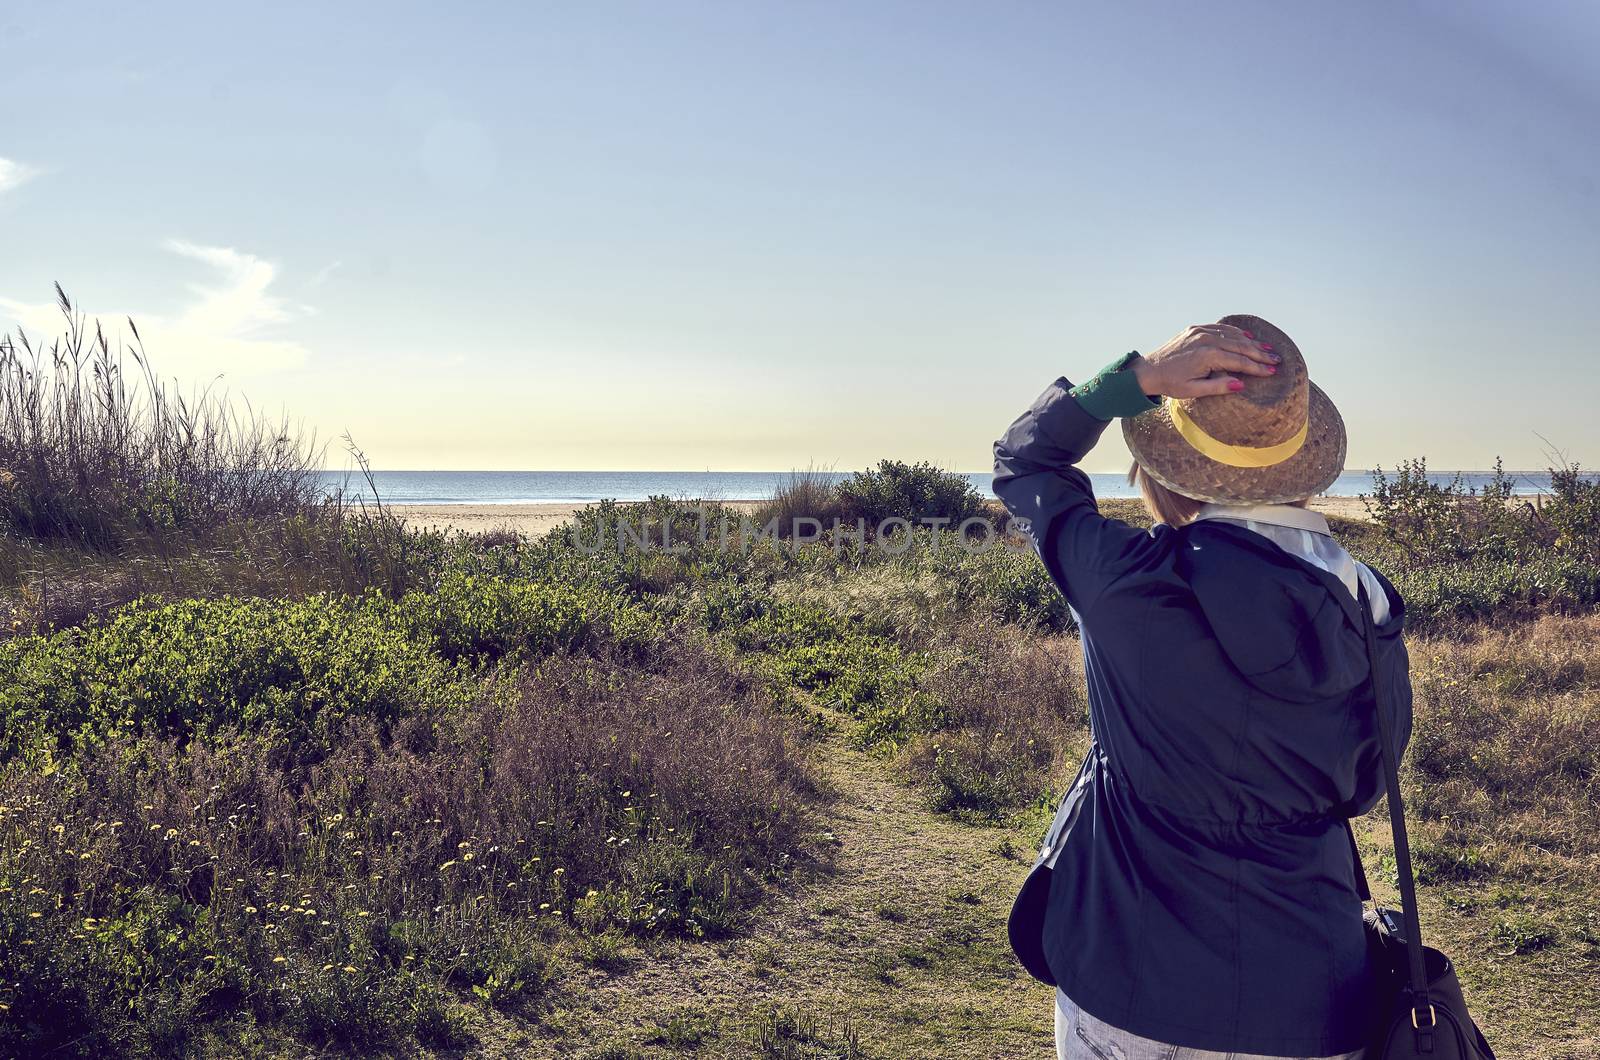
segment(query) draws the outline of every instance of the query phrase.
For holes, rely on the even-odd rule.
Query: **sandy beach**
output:
[[[538,503],[504,504],[407,504],[387,506],[414,527],[443,529],[475,534],[493,531],[512,531],[531,537],[539,537],[568,522],[583,505],[560,503]],[[1323,514],[1364,519],[1368,516],[1359,497],[1325,497],[1313,500],[1310,508]],[[743,511],[753,511],[762,501],[723,501],[727,506]]]
[[[1310,509],[1328,516],[1365,520],[1370,518],[1364,502],[1360,497],[1350,496],[1330,496],[1315,498],[1309,504]]]
[[[485,532],[510,530],[532,537],[539,537],[570,520],[582,505],[543,503],[523,504],[418,504],[385,506],[413,527],[421,529],[444,529],[476,534]]]
[[[576,512],[589,505],[536,502],[532,503],[442,504],[410,504],[386,505],[387,509],[405,519],[408,525],[418,528],[434,528],[475,534],[496,531],[514,531],[530,537],[539,537],[568,522]],[[727,501],[720,504],[743,511],[751,511],[763,501]]]

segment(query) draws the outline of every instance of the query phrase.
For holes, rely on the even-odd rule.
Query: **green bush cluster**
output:
[[[1026,760],[1016,757],[1012,748],[989,749],[968,732],[949,735],[932,748],[932,762],[925,779],[930,791],[930,804],[939,812],[975,821],[992,821],[1000,818],[1004,812],[1026,804],[1040,795],[1039,778]]]
[[[562,583],[552,584],[451,571],[431,591],[407,593],[397,607],[414,630],[444,659],[489,662],[510,655],[528,657],[584,647],[603,636],[622,645],[636,645],[662,633],[662,623],[647,611],[628,602],[620,593]]]
[[[799,520],[817,520],[827,536],[836,522],[852,527],[859,520],[870,535],[890,519],[906,520],[913,525],[922,525],[922,520],[947,520],[948,529],[954,531],[964,520],[988,515],[990,506],[965,476],[946,471],[928,462],[908,463],[885,459],[876,466],[834,483],[825,473],[811,471],[794,473],[757,512],[754,521],[760,528],[771,524],[779,537],[791,537]]]
[[[1575,464],[1550,469],[1551,491],[1537,496],[1515,495],[1512,480],[1497,461],[1494,479],[1481,490],[1466,488],[1458,476],[1447,483],[1430,482],[1425,460],[1404,461],[1392,475],[1377,470],[1374,493],[1365,499],[1377,529],[1376,540],[1366,534],[1355,548],[1362,557],[1387,572],[1407,601],[1411,618],[1419,624],[1517,617],[1548,611],[1579,611],[1600,603],[1600,481]]]
[[[874,527],[891,518],[904,518],[914,522],[926,518],[948,518],[952,529],[968,518],[982,517],[987,511],[987,504],[965,477],[943,470],[928,462],[908,463],[884,459],[873,469],[857,472],[836,487],[847,519],[861,518]]]
[[[320,594],[295,601],[229,598],[137,602],[99,620],[46,636],[32,635],[0,644],[0,760],[21,754],[49,755],[79,741],[117,733],[180,739],[236,728],[271,734],[300,758],[313,758],[327,748],[347,718],[364,717],[383,723],[422,708],[438,709],[459,699],[465,687],[457,664],[489,662],[513,654],[523,658],[578,648],[602,638],[623,645],[644,643],[661,631],[659,622],[615,593],[452,573],[432,592],[411,592],[396,602],[374,593],[354,598]]]
[[[1600,603],[1600,566],[1576,557],[1553,554],[1536,554],[1520,558],[1486,556],[1445,564],[1384,566],[1380,558],[1375,561],[1391,578],[1407,605],[1409,616],[1417,623],[1430,624],[1477,620],[1506,621],[1550,611],[1579,611]]]
[[[389,720],[445,693],[450,667],[415,636],[405,612],[379,597],[341,598],[319,595],[296,601],[225,598],[168,603],[136,602],[107,618],[47,636],[20,637],[0,646],[0,718],[4,719],[3,757],[49,753],[117,733],[180,739],[237,728],[268,732],[303,754],[325,746],[346,718],[358,716]]]

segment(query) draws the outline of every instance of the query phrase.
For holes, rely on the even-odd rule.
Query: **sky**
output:
[[[1600,466],[1600,7],[1582,1],[1345,3],[765,2],[94,4],[68,1],[0,6],[0,332],[57,332],[53,282],[124,340],[133,317],[155,369],[188,389],[212,385],[315,431],[340,467],[346,431],[381,469],[853,470],[887,457],[984,471],[994,437],[1054,378],[1084,379],[1127,349],[1152,350],[1188,324],[1252,312],[1291,334],[1347,420],[1351,469],[1425,456],[1435,469],[1542,468],[1549,449]],[[1127,453],[1113,429],[1085,467],[1122,470]]]

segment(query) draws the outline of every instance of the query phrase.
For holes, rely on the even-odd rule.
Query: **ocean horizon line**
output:
[[[565,475],[800,475],[809,473],[848,476],[865,469],[835,470],[828,469],[742,470],[710,469],[587,469],[531,468],[526,469],[442,468],[395,468],[372,471],[375,475],[416,474],[459,475],[463,474],[492,475],[560,474]],[[1428,470],[1430,479],[1438,475],[1494,475],[1494,468],[1440,468]],[[1548,468],[1504,469],[1506,476],[1548,475]],[[317,469],[316,473],[324,475],[348,475],[362,477],[358,469],[326,469]],[[964,476],[993,474],[988,470],[940,469],[949,473]],[[1345,467],[1340,474],[1372,474],[1377,468]],[[1094,471],[1080,467],[1085,473],[1095,475],[1126,474],[1126,469]]]
[[[371,472],[371,485],[366,476],[344,471],[319,473],[326,492],[354,501],[417,505],[492,505],[543,504],[583,505],[607,500],[640,501],[656,496],[711,501],[753,501],[767,499],[793,479],[794,471],[738,472],[698,471],[479,471],[397,470]],[[1356,497],[1373,493],[1377,479],[1372,471],[1346,469],[1322,495],[1332,497]],[[1125,472],[1086,472],[1097,496],[1105,498],[1137,497],[1137,490],[1128,484]],[[1468,488],[1481,489],[1493,481],[1494,471],[1429,471],[1428,479],[1443,486],[1458,479]],[[1550,490],[1549,472],[1506,472],[1515,494],[1532,495]],[[951,472],[965,479],[981,494],[992,495],[992,472]],[[847,480],[854,472],[814,472],[832,483]]]

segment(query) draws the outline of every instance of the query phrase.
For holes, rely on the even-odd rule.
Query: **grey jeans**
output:
[[[1059,988],[1056,993],[1055,1026],[1057,1060],[1285,1060],[1281,1058],[1237,1052],[1221,1052],[1170,1045],[1129,1033],[1107,1024],[1079,1008]],[[1296,1060],[1362,1060],[1364,1049],[1325,1058],[1296,1058]]]

